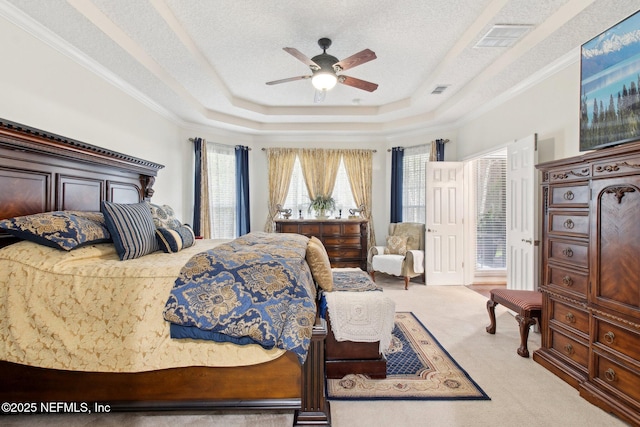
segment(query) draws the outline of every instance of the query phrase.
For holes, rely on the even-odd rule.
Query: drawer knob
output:
[[[568,275],[563,277],[562,282],[564,285],[569,287],[573,285],[573,281],[571,277]]]
[[[570,312],[567,312],[565,316],[566,321],[570,323],[575,323],[576,320],[574,314]]]
[[[604,372],[604,376],[607,381],[612,382],[616,380],[616,374],[615,372],[611,367]]]
[[[615,335],[613,332],[609,331],[604,335],[604,339],[607,344],[613,344],[615,339]]]
[[[572,355],[574,352],[573,346],[569,343],[566,343],[564,347],[565,352],[569,355]]]
[[[562,250],[562,253],[564,256],[569,258],[573,256],[573,252],[571,248],[566,248]]]
[[[567,229],[572,229],[574,228],[575,224],[571,219],[567,219],[563,224],[563,226]]]
[[[569,190],[565,192],[563,196],[564,199],[569,201],[574,199],[574,193],[570,190]]]

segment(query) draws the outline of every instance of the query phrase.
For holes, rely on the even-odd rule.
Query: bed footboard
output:
[[[295,410],[294,426],[330,426],[330,411],[325,392],[324,371],[324,341],[327,332],[325,320],[319,319],[313,330],[312,342],[306,362],[301,368],[296,355],[290,352],[273,361],[258,365],[234,368],[184,367],[136,373],[110,373],[57,370],[27,366],[0,360],[0,399],[4,402],[34,402],[38,405],[49,402],[84,403],[92,410],[96,404],[111,411],[232,410]]]

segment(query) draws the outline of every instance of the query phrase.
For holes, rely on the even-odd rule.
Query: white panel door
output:
[[[426,219],[425,257],[426,267],[426,284],[431,285],[459,285],[463,284],[463,191],[463,163],[455,162],[428,162],[426,169],[426,204],[427,208]]]
[[[535,165],[537,161],[537,146],[536,135],[532,135],[508,144],[507,149],[507,273],[507,289],[535,290],[538,286],[538,239],[537,172]]]

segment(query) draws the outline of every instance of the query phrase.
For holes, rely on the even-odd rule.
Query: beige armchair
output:
[[[386,246],[375,246],[370,248],[368,255],[368,262],[370,266],[370,273],[371,277],[375,282],[375,272],[379,271],[390,275],[404,277],[405,289],[408,289],[408,285],[411,278],[422,275],[424,281],[425,269],[424,271],[425,259],[425,225],[421,223],[406,223],[390,223],[389,228]]]

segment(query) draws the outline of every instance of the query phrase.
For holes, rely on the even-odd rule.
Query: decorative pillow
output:
[[[193,246],[195,242],[195,236],[191,227],[186,224],[175,229],[163,228],[156,228],[156,238],[161,249],[166,253],[176,253],[183,249]]]
[[[158,206],[160,205],[150,204],[152,217],[156,228],[161,228],[176,229],[182,226],[181,222],[176,218],[174,210],[168,205]]]
[[[407,249],[407,236],[397,236],[387,236],[386,240],[387,244],[384,251],[385,254],[391,254],[406,255]]]
[[[54,248],[69,251],[78,247],[89,244],[107,242],[111,239],[109,231],[98,222],[71,212],[61,211],[49,212],[11,218],[0,221],[0,227],[16,237]]]
[[[84,211],[65,210],[66,213],[91,220],[100,224],[106,228],[106,225],[104,217],[103,212]]]
[[[153,221],[150,207],[148,202],[144,202],[136,204],[118,204],[105,201],[102,204],[102,209],[107,227],[112,236],[116,250],[121,260],[135,259],[159,250],[155,234],[156,228]]]
[[[313,278],[324,291],[330,292],[333,288],[333,275],[328,255],[324,246],[320,240],[315,237],[311,237],[308,243],[306,253],[306,260],[310,268]]]

